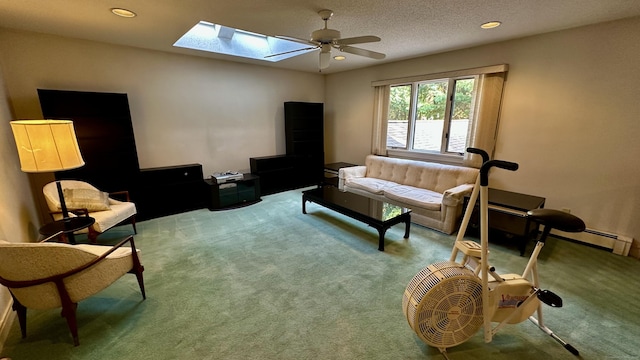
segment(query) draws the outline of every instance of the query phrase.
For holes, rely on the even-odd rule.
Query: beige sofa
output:
[[[385,157],[373,155],[368,155],[365,160],[365,165],[339,169],[339,189],[377,199],[390,203],[412,209],[412,222],[449,234],[456,231],[462,211],[464,195],[471,192],[478,176],[478,169],[467,167]]]

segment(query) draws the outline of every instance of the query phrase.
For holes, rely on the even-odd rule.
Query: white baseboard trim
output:
[[[552,233],[564,237],[588,244],[608,249],[611,249],[614,254],[625,256],[628,256],[633,240],[631,237],[616,234],[593,229],[587,228],[584,232],[578,233],[571,233],[560,231],[556,229],[552,229]]]
[[[14,321],[16,317],[15,313],[12,309],[12,304],[10,300],[5,306],[0,313],[0,354],[2,354],[4,349],[4,345],[8,337],[11,328]]]

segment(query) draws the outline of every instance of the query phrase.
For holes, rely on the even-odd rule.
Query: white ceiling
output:
[[[245,62],[311,72],[318,72],[318,55],[316,51],[273,64],[266,62],[205,53],[173,47],[175,41],[200,20],[268,35],[283,35],[309,39],[311,31],[323,28],[323,23],[316,11],[327,8],[335,11],[328,27],[341,31],[343,38],[375,34],[383,39],[379,42],[355,46],[388,54],[384,60],[374,60],[349,54],[343,62],[333,61],[323,73],[337,72],[441,52],[633,16],[640,16],[640,0],[207,0],[0,0],[0,26],[5,27],[157,50]],[[137,17],[130,19],[117,17],[109,11],[114,7],[124,7],[137,13]],[[489,20],[501,20],[504,24],[496,29],[482,30],[478,25]]]

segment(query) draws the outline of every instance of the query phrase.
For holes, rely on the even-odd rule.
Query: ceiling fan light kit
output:
[[[278,37],[280,38],[298,42],[310,45],[312,47],[293,51],[307,51],[311,49],[320,49],[319,58],[319,67],[320,71],[329,67],[332,47],[340,51],[379,60],[386,58],[385,54],[351,46],[349,45],[373,42],[377,42],[381,40],[379,37],[371,35],[347,38],[341,38],[341,33],[337,30],[328,28],[328,21],[333,15],[333,10],[325,9],[318,12],[319,15],[325,23],[323,28],[312,32],[309,40],[285,36]],[[279,54],[273,54],[268,57],[281,55]],[[345,56],[341,56],[340,60],[344,60]]]

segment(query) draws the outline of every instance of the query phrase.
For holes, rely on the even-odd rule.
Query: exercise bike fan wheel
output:
[[[403,312],[410,326],[425,343],[441,350],[463,343],[477,332],[483,324],[482,291],[482,284],[480,280],[470,269],[452,261],[444,261],[431,264],[424,268],[414,276],[406,288],[403,298]]]

